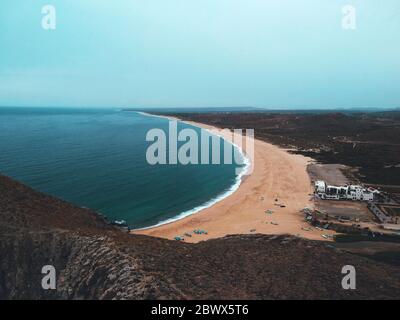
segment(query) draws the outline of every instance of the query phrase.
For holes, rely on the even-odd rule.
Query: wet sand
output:
[[[233,234],[248,234],[252,233],[271,234],[289,234],[316,240],[325,240],[321,234],[334,234],[329,230],[320,231],[310,227],[304,220],[304,214],[299,211],[305,207],[314,207],[311,197],[313,190],[310,178],[307,172],[307,165],[313,160],[304,156],[291,154],[283,149],[255,138],[254,143],[254,157],[253,170],[251,174],[243,177],[240,187],[231,195],[210,207],[180,220],[156,227],[143,230],[134,230],[132,233],[164,238],[173,239],[177,236],[184,236],[184,242],[197,242]],[[185,121],[190,124],[207,129],[217,129],[208,125]],[[207,234],[196,235],[192,232],[196,229],[206,230]],[[183,235],[186,233],[191,233],[191,237]],[[267,210],[272,210],[272,214],[266,213]]]

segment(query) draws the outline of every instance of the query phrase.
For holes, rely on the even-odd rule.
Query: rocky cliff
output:
[[[314,242],[287,236],[237,235],[195,244],[188,244],[142,236],[130,235],[108,224],[102,217],[87,209],[83,209],[35,191],[8,178],[0,176],[0,299],[7,299],[232,299],[281,299],[286,298],[303,299],[354,298],[358,299],[373,298],[398,298],[400,294],[400,282],[397,269],[393,266],[341,251],[321,242]],[[357,290],[344,291],[341,286],[341,270],[344,265],[354,265],[357,271]],[[57,272],[57,290],[43,290],[41,286],[42,275],[41,270],[44,265],[53,265]]]

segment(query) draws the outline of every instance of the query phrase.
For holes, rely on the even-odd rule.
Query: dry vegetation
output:
[[[303,299],[354,298],[359,299],[398,298],[400,294],[400,281],[398,275],[398,268],[393,265],[335,249],[322,242],[315,242],[287,236],[240,235],[202,242],[194,245],[142,236],[130,235],[107,224],[105,220],[91,211],[75,207],[69,204],[37,192],[0,175],[0,299],[40,298],[75,299],[152,299],[190,299],[281,299],[286,298]],[[48,264],[55,265],[58,275],[58,286],[56,291],[45,291],[41,289],[41,267]],[[357,291],[346,291],[341,288],[341,267],[348,263],[357,267]]]

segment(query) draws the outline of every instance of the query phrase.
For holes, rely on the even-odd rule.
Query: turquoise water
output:
[[[180,215],[190,214],[224,196],[238,184],[238,178],[235,171],[238,165],[149,165],[146,160],[146,150],[153,143],[145,141],[146,134],[150,129],[159,128],[168,132],[168,120],[129,112],[107,109],[98,110],[86,109],[0,108],[0,172],[16,179],[36,189],[78,205],[94,209],[112,220],[123,219],[132,227],[139,228],[151,226],[175,219]],[[179,122],[178,129],[191,128],[199,129]]]

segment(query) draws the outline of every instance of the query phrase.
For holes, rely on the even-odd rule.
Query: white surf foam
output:
[[[235,178],[235,182],[229,189],[225,191],[203,204],[194,208],[181,213],[174,217],[161,221],[154,225],[147,227],[136,229],[134,230],[144,230],[153,228],[180,220],[184,218],[197,213],[212,206],[233,194],[239,188],[242,181],[242,178],[246,173],[250,167],[251,163],[250,159],[245,155],[243,151],[239,146],[228,140],[221,135],[217,135],[229,143],[240,153],[243,160],[243,168],[240,172]],[[149,116],[161,118],[165,119],[169,117],[155,115],[143,112],[137,112],[140,114],[145,116]],[[184,121],[180,121],[188,125],[194,126],[203,130],[206,130],[212,134],[216,135],[213,131],[196,126],[190,123],[190,124]]]

